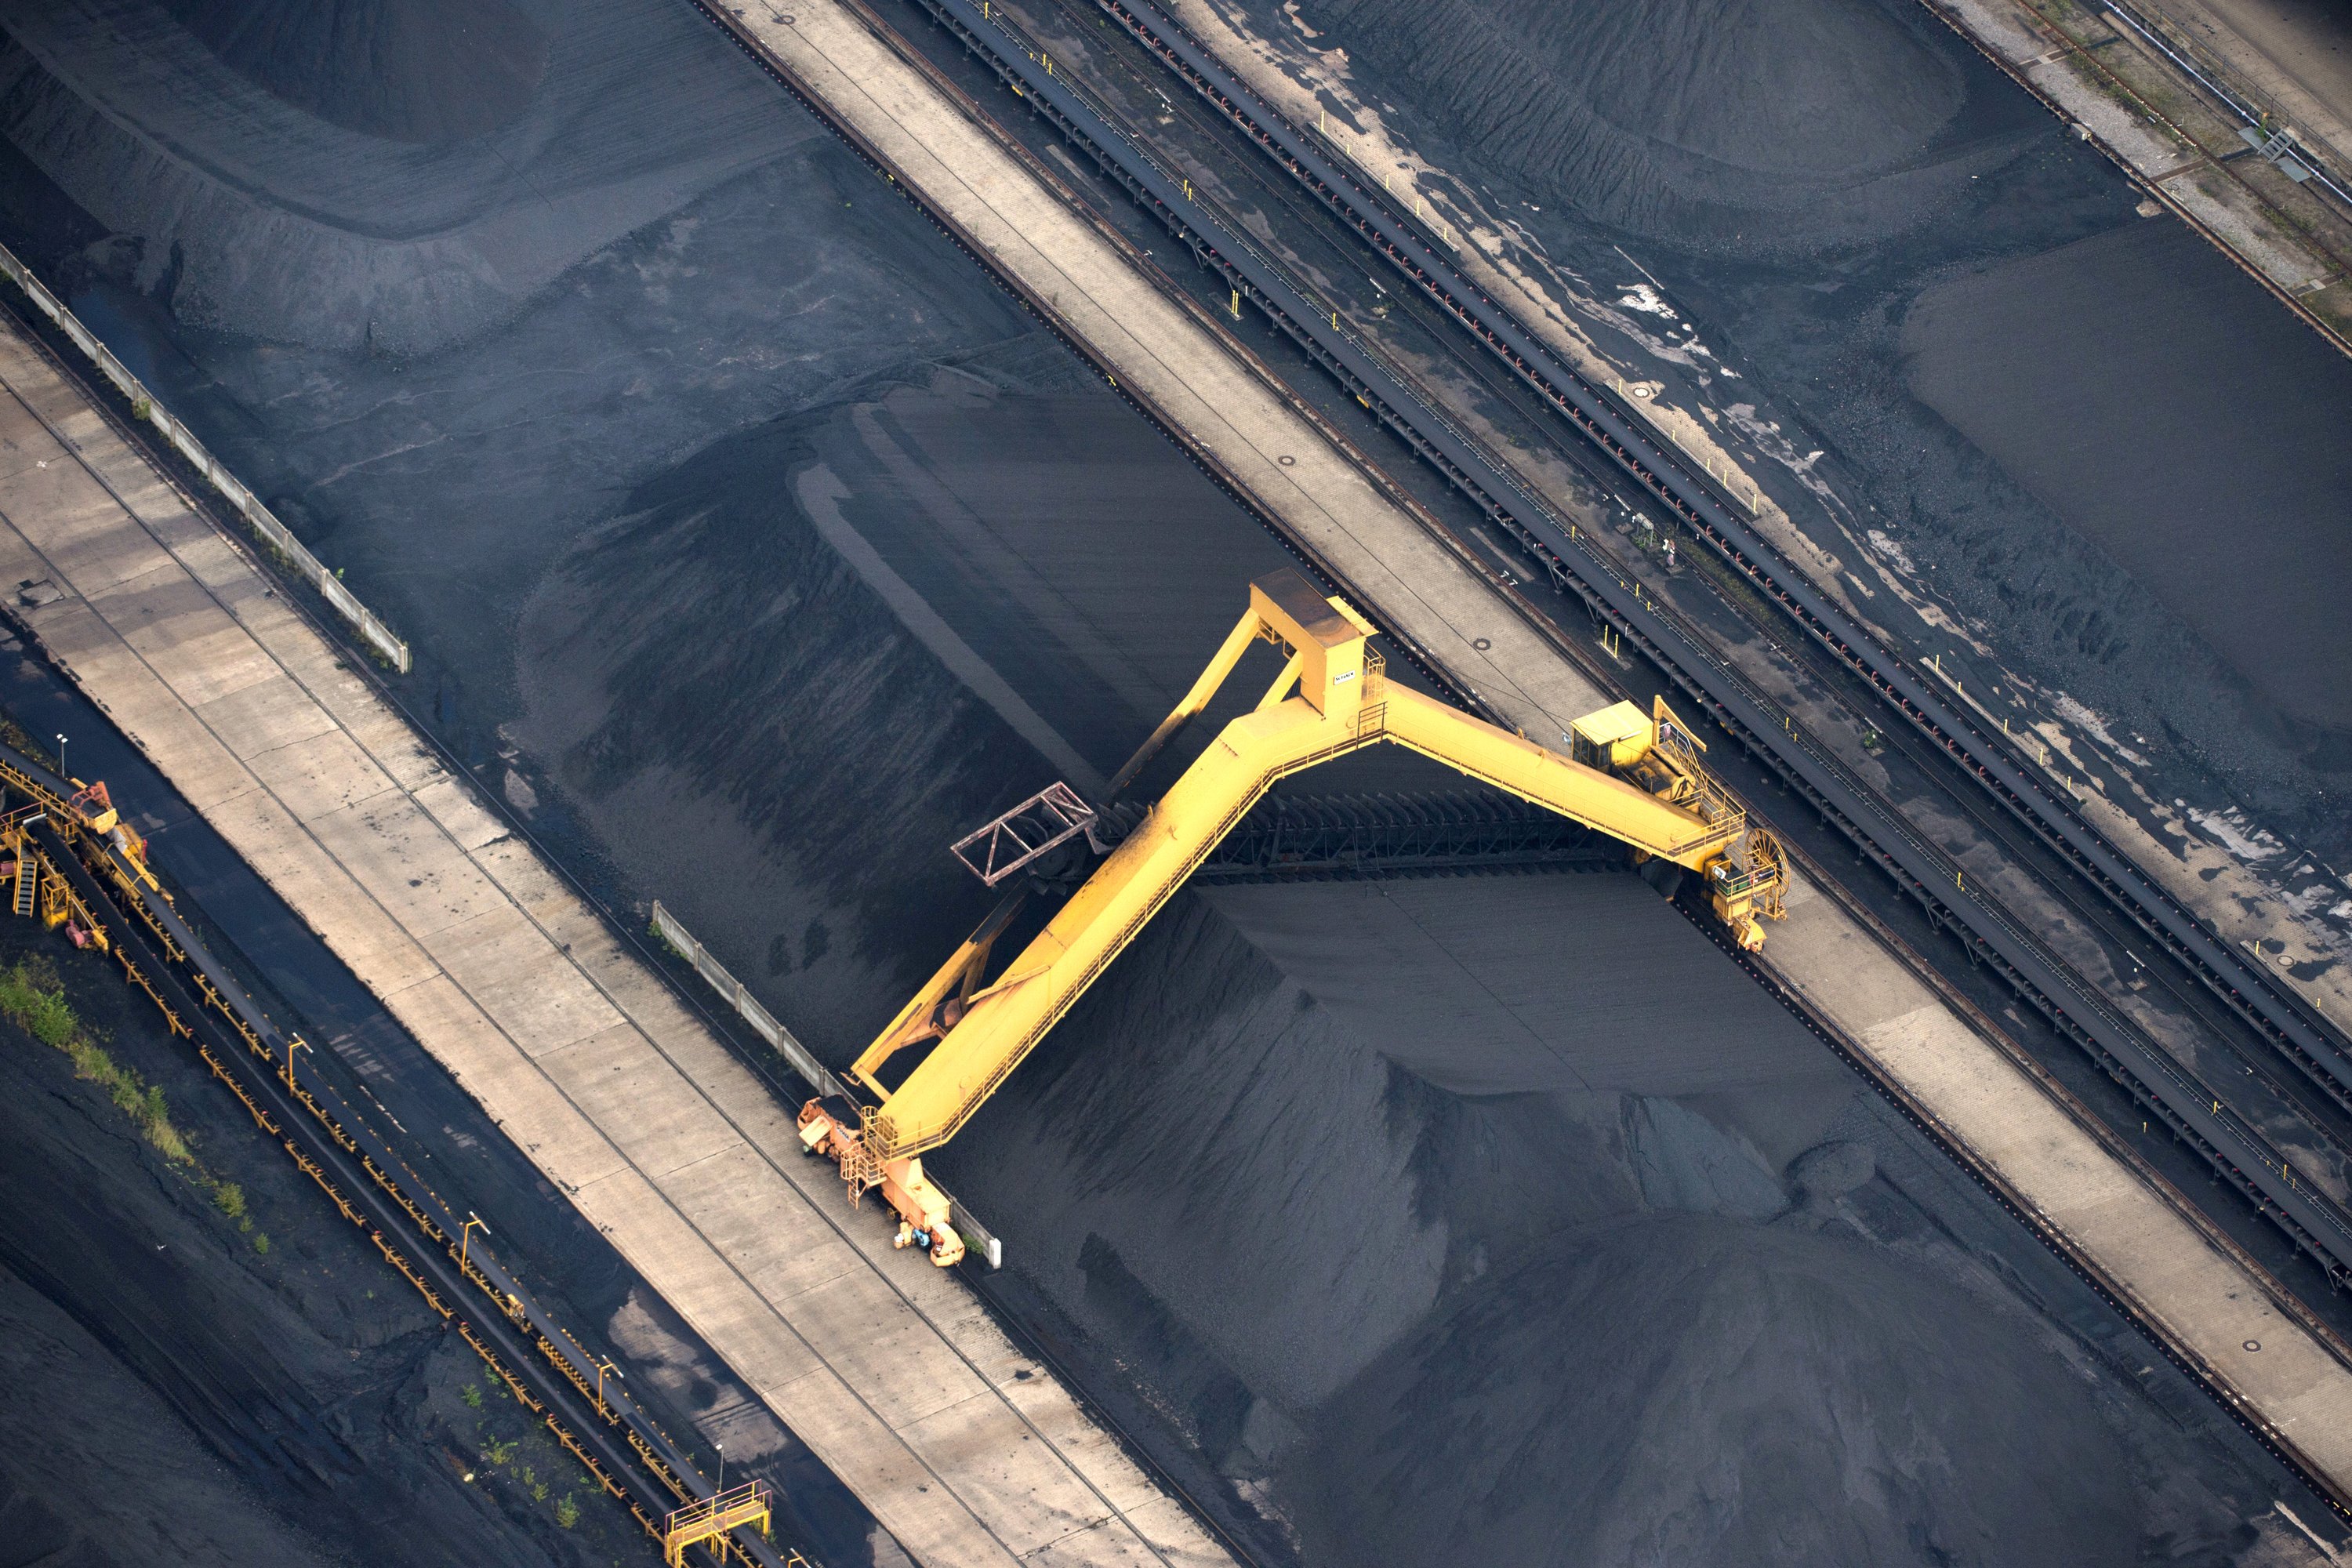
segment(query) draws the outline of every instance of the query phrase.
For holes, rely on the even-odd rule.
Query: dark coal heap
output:
[[[1437,0],[1428,6],[1385,0],[1326,0],[1303,9],[1317,29],[1396,79],[1416,83],[1420,101],[1444,105],[1450,132],[1533,184],[1566,194],[1589,217],[1638,233],[1702,245],[1734,237],[1805,250],[1901,227],[1951,182],[1929,150],[1963,105],[1961,75],[1917,34],[1933,20],[1861,0]]]
[[[549,35],[508,0],[166,0],[163,9],[241,75],[284,100],[331,124],[367,135],[421,144],[460,141],[496,130],[520,115],[539,86],[548,62]]]
[[[414,705],[616,910],[660,896],[822,1055],[850,1058],[991,903],[944,845],[1057,775],[1109,772],[1184,689],[1279,548],[688,8],[661,0],[376,8],[20,0],[0,5],[0,124],[16,159],[8,237],[56,268],[177,409],[417,644]],[[937,1164],[1007,1235],[1012,1266],[986,1286],[1131,1433],[1269,1563],[1993,1563],[2270,1562],[2274,1469],[2097,1301],[1634,877],[1600,875],[1221,888],[1180,896]],[[1631,0],[1622,6],[1336,0],[1310,10],[1370,62],[1396,60],[1503,154],[1572,186],[1608,222],[1697,237],[1757,223],[1787,246],[1912,221],[1967,172],[1935,154],[1969,110],[1927,18],[1853,0]],[[1382,763],[1317,789],[1416,792],[1454,781]]]
[[[268,340],[404,357],[432,353],[513,318],[531,298],[582,259],[774,155],[777,109],[761,79],[701,80],[709,29],[689,10],[639,25],[629,5],[601,0],[538,17],[509,0],[243,5],[235,0],[19,0],[0,7],[0,127],[29,164],[13,182],[19,200],[43,180],[68,192],[109,240],[94,253],[42,256],[77,289],[95,272],[157,297],[179,321]]]

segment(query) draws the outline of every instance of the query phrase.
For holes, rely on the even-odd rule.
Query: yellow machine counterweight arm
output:
[[[1715,911],[1746,948],[1762,943],[1757,917],[1778,918],[1783,872],[1779,847],[1699,765],[1700,745],[1661,703],[1650,716],[1626,702],[1576,721],[1568,758],[1416,692],[1387,685],[1381,657],[1367,646],[1374,628],[1340,599],[1322,595],[1294,569],[1251,584],[1251,605],[1199,681],[1116,781],[1122,788],[1213,696],[1255,638],[1278,643],[1289,655],[1284,671],[1255,710],[1232,721],[992,984],[978,984],[1010,910],[1002,906],[854,1064],[854,1075],[884,1100],[861,1130],[859,1160],[877,1173],[950,1140],[1258,799],[1279,779],[1381,741],[1397,743],[1705,877]],[[898,1052],[932,1039],[938,1043],[894,1091],[883,1087],[880,1071]]]

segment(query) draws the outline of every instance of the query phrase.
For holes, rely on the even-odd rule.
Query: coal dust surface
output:
[[[2352,732],[2352,637],[2345,637],[2341,592],[2352,577],[2352,531],[2344,527],[2352,458],[2334,414],[2352,405],[2352,359],[2305,355],[2310,331],[2283,310],[2241,314],[2229,309],[2246,279],[2209,244],[2179,225],[2142,223],[1952,279],[1927,291],[1908,313],[1902,341],[1916,393],[2046,505],[2060,512],[2179,616],[2251,685],[2258,701],[2311,727]],[[2209,447],[2242,428],[2263,431],[2263,443],[2242,461],[2211,461]],[[2282,449],[2304,459],[2282,464],[2266,459]]]
[[[2342,866],[2352,844],[2341,793],[2352,777],[2352,714],[2345,710],[2340,605],[2352,592],[2343,523],[2346,445],[2327,420],[2347,398],[2346,360],[2221,254],[2140,195],[2118,169],[1914,0],[1304,0],[1226,6],[1305,79],[1344,84],[1482,215],[1507,262],[1543,280],[1608,355],[1696,412],[1839,566],[1860,611],[2029,720],[2052,723],[2131,811],[2235,809]]]
[[[846,1062],[994,901],[944,853],[948,842],[1057,776],[1089,788],[1175,703],[1282,550],[687,7],[647,0],[308,8],[76,0],[6,5],[0,228],[419,651],[396,695],[625,922],[659,896],[820,1055]],[[1007,1239],[1009,1267],[975,1286],[1220,1525],[1269,1563],[2298,1562],[2277,1501],[2298,1494],[2260,1451],[1635,877],[1607,875],[1216,889],[1181,893],[937,1164]],[[1682,116],[1676,155],[1638,149],[1620,128],[1689,95],[1672,75],[1604,83],[1611,121],[1529,101],[1512,116],[1566,170],[1580,147],[1615,148],[1626,207],[1696,231],[1709,210],[1757,211],[1793,233],[1811,205],[1860,232],[1901,203],[1906,140],[1980,119],[1963,65],[1899,14],[1820,5],[1806,38],[1858,15],[1915,83],[1808,128],[1767,95]],[[1458,786],[1431,764],[1376,758],[1331,787]],[[1749,171],[1681,188],[1658,173],[1767,142]],[[1868,55],[1820,77],[1877,92]],[[1809,58],[1759,20],[1742,47]],[[1655,14],[1696,37],[1715,23],[1696,10]]]
[[[1325,37],[1415,89],[1408,102],[1444,112],[1454,135],[1532,184],[1572,195],[1580,210],[1617,228],[1704,245],[1802,247],[1867,237],[1910,221],[1941,180],[1933,161],[1917,155],[1961,113],[1967,91],[1962,71],[1905,15],[1870,0],[1657,0],[1559,5],[1540,0],[1449,0],[1414,8],[1379,0],[1326,0],[1300,11]]]

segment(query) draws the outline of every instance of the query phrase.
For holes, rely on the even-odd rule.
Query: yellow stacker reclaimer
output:
[[[1286,652],[1283,670],[1254,710],[1231,721],[1013,961],[988,981],[990,953],[1021,902],[1009,898],[912,999],[851,1068],[880,1104],[860,1110],[821,1099],[808,1101],[798,1119],[804,1148],[836,1160],[855,1198],[877,1187],[901,1218],[900,1242],[925,1245],[941,1267],[961,1258],[946,1197],[922,1175],[921,1156],[954,1135],[1247,811],[1280,779],[1376,742],[1394,742],[1633,846],[1638,858],[1658,858],[1700,875],[1714,911],[1745,950],[1762,945],[1761,919],[1780,919],[1786,870],[1780,847],[1700,765],[1703,746],[1660,700],[1649,714],[1624,701],[1573,721],[1568,757],[1386,679],[1370,624],[1340,598],[1320,595],[1298,572],[1287,568],[1251,585],[1250,606],[1187,696],[1109,786],[1115,796],[1214,695],[1254,641],[1265,639]],[[894,1091],[878,1076],[895,1055],[936,1041]]]

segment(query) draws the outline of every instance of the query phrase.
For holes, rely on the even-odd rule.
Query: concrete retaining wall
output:
[[[257,496],[212,456],[184,423],[169,414],[126,366],[15,255],[0,246],[0,272],[16,283],[41,313],[54,322],[131,404],[135,415],[152,424],[245,518],[251,528],[281,562],[311,584],[359,634],[364,642],[401,674],[412,668],[411,651],[315,557]]]

